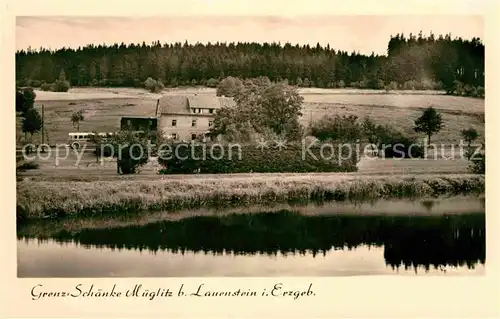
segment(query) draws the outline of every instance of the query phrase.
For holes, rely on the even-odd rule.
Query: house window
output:
[[[214,113],[214,109],[210,108],[212,109],[209,109],[209,113],[212,114]]]
[[[192,127],[196,127],[197,124],[197,120],[192,120]]]
[[[172,127],[176,127],[177,121],[178,120],[173,119],[172,122]]]
[[[191,138],[192,140],[196,140],[197,136],[194,132],[192,135],[191,133]]]
[[[211,120],[208,122],[208,126],[211,127],[213,124],[213,120]]]
[[[171,136],[172,139],[177,140],[177,134],[176,133],[172,133]]]

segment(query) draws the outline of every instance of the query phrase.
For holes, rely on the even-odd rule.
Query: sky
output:
[[[124,17],[30,16],[16,18],[16,50],[29,48],[37,49],[41,47],[53,49],[83,46],[90,44],[137,43],[158,41],[162,43],[185,42],[193,43],[222,42],[284,42],[315,45],[319,42],[322,46],[329,44],[332,48],[349,52],[356,51],[365,54],[386,54],[389,37],[398,33],[417,34],[421,30],[425,36],[432,32],[436,35],[451,33],[453,37],[457,36],[468,39],[479,37],[484,41],[484,18],[478,15],[349,15],[281,16],[194,16],[178,15],[155,17]]]

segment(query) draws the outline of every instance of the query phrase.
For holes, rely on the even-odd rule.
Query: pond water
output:
[[[140,217],[134,216],[119,219],[86,220],[71,220],[23,225],[18,228],[18,277],[192,277],[215,276],[326,276],[381,275],[481,275],[485,273],[485,220],[484,197],[457,197],[427,201],[379,201],[375,203],[358,205],[342,203],[319,206],[280,207],[273,210],[243,211],[218,211],[159,214]]]

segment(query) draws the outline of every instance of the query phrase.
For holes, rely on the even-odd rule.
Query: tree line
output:
[[[315,46],[272,43],[222,43],[194,44],[184,43],[162,44],[158,41],[148,45],[144,42],[140,44],[89,45],[75,49],[65,48],[50,50],[43,48],[16,51],[16,78],[18,86],[38,86],[44,83],[54,83],[63,71],[71,86],[123,86],[142,87],[148,78],[156,79],[166,86],[174,87],[182,85],[203,85],[215,87],[221,79],[230,76],[242,78],[268,77],[272,82],[279,82],[286,79],[289,84],[305,87],[335,88],[348,87],[383,89],[442,89],[454,94],[458,87],[465,92],[484,86],[484,46],[479,38],[470,39],[452,38],[450,34],[436,36],[432,33],[425,37],[421,32],[417,35],[398,34],[389,38],[386,55],[366,55],[355,52],[350,53],[319,44]]]
[[[393,216],[386,218],[382,216],[324,215],[305,216],[292,211],[281,210],[272,212],[267,211],[251,214],[236,214],[220,216],[199,216],[173,221],[166,220],[142,225],[133,224],[112,228],[88,228],[73,232],[61,230],[52,232],[48,237],[60,242],[74,242],[84,245],[132,250],[145,250],[155,253],[167,250],[175,253],[202,252],[214,254],[228,252],[239,254],[266,254],[271,255],[309,252],[314,256],[327,253],[332,250],[357,248],[362,245],[383,247],[385,263],[394,268],[423,267],[427,269],[443,266],[467,266],[472,269],[474,265],[485,263],[485,214],[462,214],[446,216]],[[27,227],[20,231],[28,234]]]

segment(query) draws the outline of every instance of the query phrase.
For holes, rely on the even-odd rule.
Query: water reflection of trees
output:
[[[165,250],[181,253],[189,251],[219,254],[226,252],[237,254],[253,254],[304,253],[308,251],[314,254],[322,254],[331,249],[352,249],[360,245],[384,246],[384,257],[387,264],[393,267],[437,267],[449,265],[465,265],[472,267],[479,262],[485,264],[485,214],[440,216],[306,216],[284,211],[278,213],[246,214],[231,215],[223,217],[197,217],[175,221],[165,221],[153,223],[143,226],[129,226],[120,228],[96,229],[86,229],[72,233],[62,231],[51,237],[57,241],[62,242],[73,241],[81,245],[122,249],[133,249],[154,251]]]

